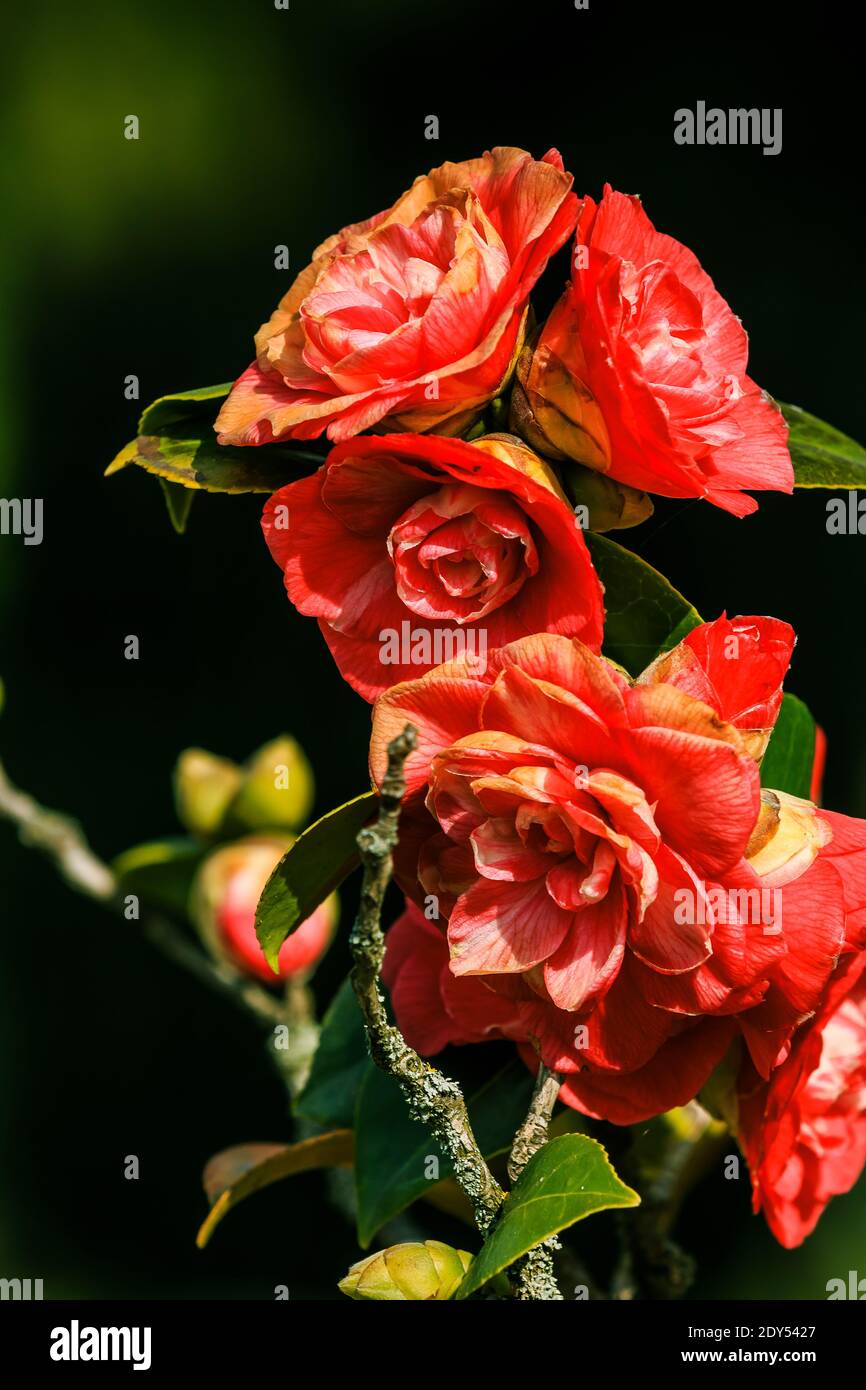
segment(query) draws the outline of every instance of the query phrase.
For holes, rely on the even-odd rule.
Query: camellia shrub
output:
[[[825,738],[802,701],[782,690],[796,638],[785,616],[700,614],[667,580],[616,538],[651,515],[654,497],[704,499],[736,527],[765,491],[858,486],[866,456],[858,445],[797,407],[781,405],[749,377],[747,332],[692,251],[654,226],[639,199],[606,187],[599,200],[577,195],[559,154],[503,148],[423,174],[390,208],[326,237],[255,337],[255,358],[234,384],[178,392],[155,401],[108,473],[134,464],[159,479],[179,531],[198,492],[264,493],[263,536],[295,610],[318,623],[334,670],[371,708],[370,785],[310,826],[312,770],[291,738],[278,738],[241,767],[201,750],[187,750],[175,771],[176,804],[187,833],[129,851],[111,866],[111,895],[196,926],[183,943],[204,973],[262,1021],[294,1106],[296,1133],[283,1144],[240,1143],[208,1164],[202,1246],[231,1208],[252,1192],[311,1167],[352,1169],[355,1185],[338,1189],[358,1226],[359,1261],[333,1280],[353,1300],[556,1299],[573,1286],[581,1220],[616,1208],[622,1249],[612,1296],[672,1297],[689,1287],[690,1256],[670,1239],[679,1203],[700,1164],[738,1148],[751,1177],[755,1209],[786,1248],[808,1238],[832,1197],[850,1190],[866,1163],[866,823],[819,805]],[[359,873],[349,978],[318,1019],[309,980],[337,928],[336,889]],[[538,318],[531,299],[554,254],[568,247],[568,279],[548,318]],[[428,1237],[431,1206],[467,1222],[460,1250]],[[368,1251],[383,1226],[404,1212],[417,1239]]]

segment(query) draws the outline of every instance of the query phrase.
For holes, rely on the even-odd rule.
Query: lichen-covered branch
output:
[[[409,1047],[399,1030],[390,1023],[379,984],[379,973],[384,953],[384,936],[381,925],[382,906],[392,871],[392,853],[397,841],[400,807],[405,788],[404,763],[416,743],[416,730],[410,724],[389,746],[388,769],[380,790],[380,807],[377,822],[361,831],[357,838],[364,871],[360,905],[350,939],[353,962],[351,980],[363,1014],[372,1057],[377,1066],[396,1078],[406,1098],[410,1114],[426,1126],[453,1163],[455,1178],[471,1200],[478,1230],[485,1234],[504,1199],[504,1193],[489,1168],[473,1134],[460,1087],[428,1063]]]

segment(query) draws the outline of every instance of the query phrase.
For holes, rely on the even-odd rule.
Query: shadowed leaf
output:
[[[195,496],[195,491],[168,481],[164,478],[159,478],[160,483],[170,520],[176,533],[181,535],[185,533],[190,512]]]
[[[290,1145],[252,1143],[235,1146],[219,1153],[209,1160],[203,1172],[203,1186],[211,1206],[211,1211],[199,1230],[196,1241],[199,1248],[204,1248],[216,1227],[230,1210],[250,1195],[276,1182],[302,1172],[325,1167],[351,1167],[353,1158],[353,1138],[351,1130],[336,1130]]]
[[[369,1057],[362,1015],[350,979],[345,979],[322,1020],[319,1041],[307,1083],[294,1105],[295,1114],[323,1126],[352,1127],[358,1090],[368,1066]]]
[[[188,914],[188,901],[193,879],[208,850],[196,840],[184,837],[173,837],[141,844],[122,853],[113,861],[111,867],[117,878],[119,891],[124,895],[134,894],[151,907],[186,918]]]
[[[359,1094],[356,1116],[356,1187],[358,1202],[358,1238],[362,1248],[367,1248],[378,1229],[419,1198],[427,1196],[435,1183],[451,1176],[454,1168],[422,1126],[411,1118],[397,1082],[370,1062]],[[473,1132],[486,1159],[510,1149],[513,1137],[528,1108],[533,1083],[529,1070],[514,1060],[466,1099]],[[435,1170],[429,1160],[437,1159]]]

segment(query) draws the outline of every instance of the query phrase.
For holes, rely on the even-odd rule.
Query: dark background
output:
[[[0,753],[10,775],[46,804],[75,812],[102,855],[175,829],[168,774],[179,750],[193,743],[239,758],[284,728],[299,737],[316,768],[320,812],[363,787],[369,710],[338,677],[315,626],[290,610],[258,529],[261,498],[198,498],[185,539],[172,534],[157,484],[137,469],[103,482],[103,467],[134,431],[140,405],[123,399],[124,377],[138,374],[143,404],[164,392],[233,378],[248,364],[253,334],[289,283],[273,266],[273,246],[287,243],[294,275],[326,234],[389,205],[419,172],[502,143],[561,150],[579,191],[599,195],[604,182],[641,195],[656,226],[691,245],[751,333],[751,374],[771,392],[866,438],[862,385],[861,71],[848,7],[687,3],[544,0],[522,5],[291,2],[291,10],[217,0],[47,4],[3,21],[16,62],[5,92],[5,253],[0,271],[0,495],[45,498],[45,540],[40,548],[0,536],[0,667],[7,689]],[[249,1202],[199,1254],[192,1238],[205,1209],[198,1174],[212,1152],[245,1139],[283,1139],[289,1132],[283,1097],[252,1024],[165,964],[125,925],[74,896],[0,823],[3,940],[0,980],[0,1275],[44,1278],[46,1296],[269,1297],[280,1282],[296,1297],[328,1297],[357,1250],[343,1219],[323,1204],[325,1178],[306,1175]],[[758,515],[739,522],[703,504],[668,503],[626,540],[672,578],[704,614],[768,612],[792,621],[801,637],[788,686],[807,700],[830,737],[826,802],[850,814],[866,815],[862,629],[855,619],[864,570],[861,538],[827,536],[823,492],[762,498]],[[693,1196],[683,1225],[701,1270],[695,1294],[704,1297],[823,1297],[826,1281],[865,1264],[866,1191],[835,1202],[812,1240],[796,1254],[782,1252],[748,1210],[747,1183],[714,1176]],[[724,107],[783,107],[783,153],[767,158],[758,147],[676,147],[673,111],[701,100]],[[325,1002],[347,968],[344,934],[321,968],[316,986]],[[561,259],[537,301],[544,311],[566,273]],[[123,1158],[140,1156],[141,1181],[124,1181]],[[123,638],[139,635],[141,660],[124,660]],[[140,141],[123,139],[123,118],[139,115]],[[426,115],[439,116],[440,141],[424,140]]]

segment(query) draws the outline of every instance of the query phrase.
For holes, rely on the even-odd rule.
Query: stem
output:
[[[515,1136],[508,1162],[508,1173],[511,1181],[515,1182],[531,1156],[546,1143],[549,1125],[562,1082],[561,1076],[541,1062],[537,1073],[529,1110]]]
[[[411,1116],[426,1126],[453,1163],[455,1178],[471,1201],[478,1229],[485,1234],[504,1200],[504,1193],[489,1168],[473,1134],[460,1087],[420,1057],[406,1042],[399,1030],[389,1022],[379,984],[379,973],[384,953],[384,936],[381,925],[382,906],[392,872],[392,853],[397,841],[400,807],[405,788],[404,763],[417,742],[417,731],[409,724],[388,748],[388,769],[380,790],[380,805],[377,823],[360,831],[358,841],[364,872],[360,904],[349,942],[354,962],[350,977],[363,1014],[372,1059],[379,1068],[396,1078],[406,1099]]]
[[[507,1166],[510,1179],[514,1184],[529,1160],[547,1141],[549,1125],[562,1082],[561,1076],[540,1061],[528,1112],[515,1136]],[[531,1250],[516,1263],[513,1270],[518,1300],[562,1301],[562,1296],[555,1275],[553,1254],[562,1248],[557,1237],[551,1237]]]
[[[94,853],[77,821],[67,815],[44,808],[32,796],[13,786],[0,762],[0,817],[15,825],[23,845],[37,849],[47,856],[70,887],[79,893],[125,915],[116,877],[110,867]],[[149,913],[141,919],[142,934],[165,955],[222,996],[229,998],[272,1026],[284,1019],[280,1003],[254,984],[248,982],[228,965],[212,961],[200,951],[166,918]]]
[[[290,976],[286,981],[282,1006],[277,1006],[283,1022],[288,1026],[291,1045],[287,1051],[276,1051],[276,1058],[290,1095],[293,1099],[301,1093],[307,1081],[319,1040],[320,1029],[316,1020],[315,1000],[305,976]]]

